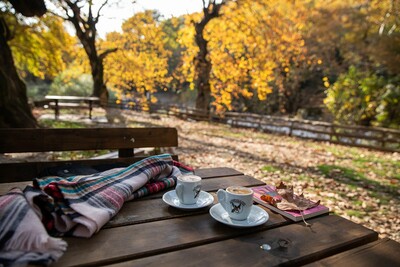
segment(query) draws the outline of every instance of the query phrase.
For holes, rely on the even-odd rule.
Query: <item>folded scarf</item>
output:
[[[22,196],[30,205],[30,213],[34,214],[43,222],[34,223],[46,228],[48,233],[53,236],[71,235],[81,237],[89,237],[100,230],[121,208],[124,202],[135,199],[175,186],[177,177],[183,173],[191,173],[192,169],[172,160],[171,156],[166,154],[148,157],[125,168],[115,168],[102,172],[89,175],[80,175],[63,178],[55,176],[50,176],[34,180],[33,186],[26,187]],[[32,243],[23,236],[17,238],[13,232],[3,235],[3,227],[7,227],[13,223],[8,217],[3,217],[3,208],[1,205],[1,221],[5,223],[0,224],[1,238],[5,241],[13,239],[21,241],[19,247],[0,249],[7,251],[25,251],[24,257],[30,254],[38,259],[42,256],[50,262],[57,259],[57,255],[42,255],[38,253],[34,254],[31,246],[26,247],[25,241],[30,244]],[[23,235],[27,235],[30,228],[26,225],[20,224],[20,227],[26,230]],[[55,240],[62,241],[48,236],[50,244]],[[14,219],[14,223],[18,225],[18,220]]]

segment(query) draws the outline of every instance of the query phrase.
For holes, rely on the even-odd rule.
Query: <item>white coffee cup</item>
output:
[[[228,214],[231,219],[236,220],[246,220],[250,213],[253,203],[253,191],[252,189],[240,186],[229,186],[226,190],[220,189],[217,192],[218,201],[222,206]]]
[[[177,184],[175,190],[177,195],[180,202],[181,203],[187,205],[195,204],[196,203],[198,198],[201,191],[201,177],[196,175],[189,174],[185,174],[177,177]]]

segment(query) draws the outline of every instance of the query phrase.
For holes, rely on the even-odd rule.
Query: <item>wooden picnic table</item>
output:
[[[44,98],[48,100],[54,101],[55,117],[57,120],[59,117],[60,111],[60,108],[88,108],[89,110],[89,119],[92,119],[92,111],[94,104],[99,103],[100,100],[99,97],[95,97],[91,96],[87,97],[77,96],[62,96],[52,95],[48,95]],[[87,105],[82,106],[80,102],[87,103]]]
[[[352,262],[352,266],[368,266],[378,262],[382,266],[399,266],[400,260],[399,252],[400,244],[391,240],[378,240],[378,233],[336,215],[323,215],[306,221],[313,225],[307,228],[303,222],[295,223],[265,208],[270,216],[264,225],[248,228],[232,228],[213,219],[208,212],[211,206],[197,210],[180,210],[163,203],[162,197],[165,191],[141,199],[125,203],[119,213],[99,232],[89,239],[72,237],[62,238],[68,242],[68,249],[54,266],[98,266],[102,265],[123,266],[272,266],[280,265],[297,266],[308,264],[315,266],[348,266],[344,263]],[[261,181],[230,168],[195,169],[195,173],[203,178],[202,189],[212,194],[216,203],[216,190],[232,185],[239,185],[249,187],[263,185]],[[260,249],[263,244],[270,246],[270,250]]]

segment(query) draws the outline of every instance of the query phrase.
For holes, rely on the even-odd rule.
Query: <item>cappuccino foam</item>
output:
[[[226,190],[227,192],[238,195],[248,195],[252,193],[252,190],[248,188],[242,187],[228,187]]]
[[[197,182],[201,180],[201,177],[194,175],[183,175],[178,177],[179,180],[185,182]]]

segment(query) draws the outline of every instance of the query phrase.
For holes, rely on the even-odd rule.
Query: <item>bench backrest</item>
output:
[[[12,162],[0,162],[0,182],[13,182],[29,180],[36,177],[44,169],[62,165],[81,164],[89,166],[118,163],[130,164],[143,158],[135,156],[134,149],[139,148],[151,148],[178,147],[178,136],[176,128],[160,127],[158,128],[95,128],[73,129],[0,129],[0,153],[46,152],[55,151],[70,151],[101,150],[105,149],[118,150],[118,158],[95,159],[56,161]],[[177,155],[173,157],[177,160]]]

